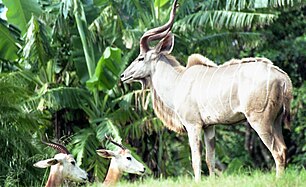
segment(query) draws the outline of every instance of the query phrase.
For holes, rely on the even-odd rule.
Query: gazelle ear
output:
[[[58,163],[58,160],[53,158],[52,159],[48,159],[40,161],[34,164],[33,166],[39,168],[46,168],[50,166],[54,165]]]
[[[96,150],[97,154],[102,157],[107,158],[112,158],[116,156],[116,153],[110,150],[101,149],[97,149],[99,150]]]
[[[164,52],[168,53],[169,55],[172,52],[174,44],[174,37],[172,33],[170,31],[157,45],[155,48],[155,49],[157,53]]]

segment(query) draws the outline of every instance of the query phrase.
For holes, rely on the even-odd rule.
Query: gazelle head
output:
[[[44,168],[51,167],[50,176],[54,175],[63,180],[66,179],[78,182],[86,181],[87,179],[87,173],[83,170],[77,165],[75,160],[73,157],[66,148],[62,145],[52,142],[47,142],[41,141],[45,144],[57,150],[59,153],[57,154],[52,158],[40,161],[34,164],[34,166],[40,168]]]
[[[141,175],[144,174],[146,169],[143,164],[138,161],[132,156],[130,151],[120,144],[117,143],[110,139],[109,139],[111,142],[117,146],[118,146],[119,150],[118,151],[114,151],[103,149],[98,149],[97,152],[98,155],[105,158],[111,158],[111,163],[110,167],[111,169],[115,169],[119,171],[121,173],[125,172],[130,173]]]
[[[175,0],[173,4],[171,13],[169,21],[164,25],[150,30],[144,33],[140,40],[140,53],[139,55],[121,75],[121,80],[128,83],[135,81],[139,81],[145,84],[148,77],[149,77],[154,69],[154,66],[159,59],[161,53],[170,54],[173,48],[174,41],[174,37],[170,31],[174,22],[174,19],[177,6],[177,0]],[[161,40],[152,50],[149,46],[150,41],[158,40],[161,39]]]

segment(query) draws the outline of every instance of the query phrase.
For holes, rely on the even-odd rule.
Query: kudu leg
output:
[[[204,138],[206,149],[206,161],[209,171],[210,176],[214,176],[215,172],[215,127],[213,126],[211,126],[204,129]]]
[[[195,177],[195,181],[198,182],[201,180],[201,158],[200,145],[201,131],[201,127],[197,127],[189,125],[189,126],[186,127],[188,134],[189,142],[191,150],[192,161],[192,165],[194,172]]]
[[[273,122],[262,123],[264,122],[259,123],[255,121],[249,121],[252,128],[256,131],[260,138],[269,150],[271,153],[275,161],[276,165],[276,176],[279,177],[283,172],[285,168],[286,158],[286,145],[285,145],[282,133],[281,126],[279,119],[277,119],[273,125]]]
[[[278,151],[274,154],[273,155],[276,165],[276,176],[280,177],[284,171],[285,169],[286,162],[286,158],[287,148],[285,143],[284,140],[282,132],[282,123],[283,115],[280,115],[276,120],[274,128],[275,132],[274,135],[278,143],[278,147],[280,147],[276,149],[280,151]]]

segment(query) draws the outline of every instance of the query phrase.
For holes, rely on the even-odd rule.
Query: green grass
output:
[[[197,183],[194,182],[192,177],[188,176],[183,176],[175,178],[160,179],[156,179],[148,177],[137,181],[132,183],[128,181],[122,181],[115,186],[130,187],[178,187],[182,186],[191,187],[203,186],[210,187],[306,187],[306,170],[287,169],[285,174],[280,178],[276,178],[274,172],[251,171],[252,172],[239,172],[239,174],[224,174],[221,176],[215,177],[211,177],[203,176],[201,182]],[[102,183],[94,183],[89,187],[95,187],[102,186]]]

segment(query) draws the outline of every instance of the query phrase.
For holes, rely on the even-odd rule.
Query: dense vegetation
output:
[[[0,14],[7,10],[6,17],[0,17],[0,143],[2,147],[0,155],[0,186],[38,186],[44,184],[48,175],[48,170],[37,169],[32,166],[37,160],[50,157],[54,152],[40,143],[40,138],[46,134],[51,138],[68,146],[80,165],[89,172],[92,180],[103,180],[109,160],[98,157],[95,151],[99,146],[115,148],[105,142],[104,135],[109,133],[117,140],[122,139],[123,144],[130,148],[150,169],[149,176],[164,177],[183,176],[187,173],[192,173],[189,147],[186,135],[179,135],[166,129],[154,114],[149,99],[149,92],[142,93],[139,84],[128,85],[120,83],[119,76],[125,67],[139,54],[139,39],[144,31],[167,22],[172,0],[59,0],[0,0]],[[291,131],[284,130],[285,140],[288,147],[288,166],[297,166],[297,170],[304,170],[306,166],[306,38],[305,0],[277,0],[261,1],[237,0],[207,1],[190,0],[179,2],[178,12],[173,29],[175,36],[175,48],[172,54],[183,64],[191,53],[200,53],[220,64],[232,58],[239,58],[251,56],[263,56],[272,60],[278,66],[288,73],[294,85],[294,99],[292,103],[292,126]],[[217,126],[217,155],[218,167],[224,169],[226,173],[234,173],[243,168],[271,169],[274,165],[270,154],[250,127],[243,125],[228,126]],[[207,175],[207,168],[203,163],[203,173]],[[134,176],[130,175],[125,177],[134,180]],[[143,104],[143,100],[147,103],[147,110]]]

